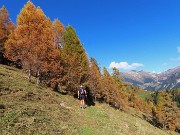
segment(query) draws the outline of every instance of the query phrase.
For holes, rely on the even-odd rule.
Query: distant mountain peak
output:
[[[139,72],[136,70],[130,70],[130,72]]]
[[[123,72],[122,71],[121,76],[124,80],[125,81],[129,82],[133,85],[137,85],[145,89],[149,90],[153,90],[170,89],[180,87],[180,66],[177,66],[160,73],[148,72],[142,70],[138,71],[136,70],[132,70],[128,72]]]

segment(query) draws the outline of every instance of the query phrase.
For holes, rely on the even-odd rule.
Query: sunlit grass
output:
[[[150,98],[152,92],[144,90],[138,90],[137,92],[137,96],[142,99]]]
[[[23,134],[50,135],[115,135],[166,135],[166,132],[154,127],[147,122],[137,117],[131,116],[132,112],[128,113],[122,112],[111,107],[106,104],[96,103],[96,105],[88,107],[84,110],[79,107],[79,101],[70,96],[65,95],[61,95],[50,90],[42,87],[38,87],[35,83],[35,77],[32,82],[28,82],[26,75],[22,71],[8,66],[0,65],[0,105],[5,106],[5,109],[1,108],[0,111],[0,134],[5,135],[10,134],[15,135]],[[174,135],[177,133],[171,133]]]

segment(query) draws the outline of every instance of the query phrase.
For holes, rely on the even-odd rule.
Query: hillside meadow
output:
[[[167,134],[177,135],[178,133],[164,131],[157,128],[142,119],[142,114],[137,112],[133,109],[128,113],[117,110],[104,103],[100,103],[96,102],[94,106],[87,106],[87,108],[83,110],[79,107],[79,101],[71,96],[66,95],[62,95],[49,89],[42,87],[36,85],[36,80],[34,77],[31,82],[28,81],[27,76],[23,71],[15,68],[3,65],[0,65],[0,131],[2,135],[12,135],[28,134],[45,135],[57,135],[61,134],[68,135],[133,135],[169,135]]]

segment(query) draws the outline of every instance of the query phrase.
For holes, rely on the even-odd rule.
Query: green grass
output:
[[[116,110],[105,104],[98,103],[94,106],[88,107],[83,111],[79,106],[79,101],[70,96],[58,94],[48,89],[42,87],[38,87],[35,82],[36,82],[34,77],[32,82],[28,82],[26,75],[22,71],[8,66],[0,65],[0,106],[4,106],[6,108],[1,107],[0,112],[0,133],[3,135],[44,135],[104,135],[164,135],[168,134],[164,131],[154,127],[147,122],[137,117],[132,116],[130,113],[127,113]],[[176,135],[176,133],[171,133],[172,135]]]
[[[137,92],[137,96],[142,99],[149,98],[150,98],[152,92],[143,90],[138,90]]]

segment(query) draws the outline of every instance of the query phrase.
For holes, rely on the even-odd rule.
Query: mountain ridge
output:
[[[121,73],[120,77],[124,79],[124,81],[129,82],[130,84],[139,86],[144,89],[149,90],[155,91],[157,90],[168,89],[179,88],[180,86],[180,66],[177,66],[160,73],[147,72],[142,70],[138,71],[136,70],[132,70],[128,72],[121,72]]]

